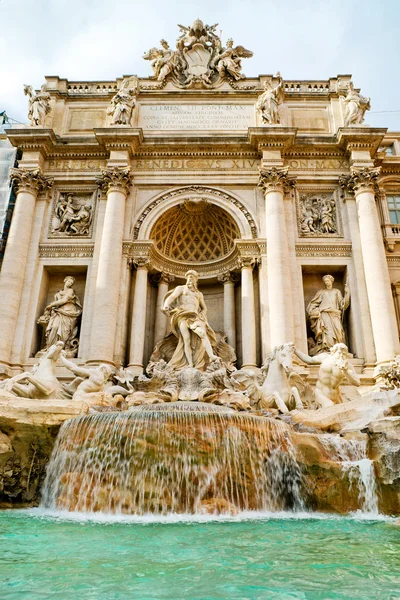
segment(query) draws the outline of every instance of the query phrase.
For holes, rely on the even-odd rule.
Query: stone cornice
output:
[[[248,143],[260,152],[264,149],[271,149],[282,150],[288,148],[294,144],[297,132],[297,128],[283,127],[279,125],[268,125],[270,126],[256,127],[252,127],[248,129]]]
[[[26,128],[13,128],[8,130],[7,131],[7,136],[12,145],[19,148],[24,151],[28,150],[32,151],[33,150],[40,151],[45,159],[54,151],[57,141],[56,135],[52,129]]]
[[[372,128],[365,126],[353,127],[342,127],[338,129],[336,136],[337,144],[347,152],[351,152],[353,150],[365,150],[370,152],[372,157],[374,156],[381,144],[388,129],[378,128]]]
[[[281,168],[271,167],[272,168],[260,170],[260,176],[258,186],[261,187],[265,195],[266,194],[275,191],[279,191],[283,192],[285,188],[293,188],[295,184],[295,178],[288,176],[288,167]]]
[[[100,177],[96,178],[96,183],[103,192],[107,194],[113,191],[118,191],[128,195],[130,187],[132,183],[132,175],[129,167],[125,168],[113,167],[112,168],[102,169],[102,173]]]
[[[135,154],[143,141],[143,132],[141,128],[133,128],[122,126],[114,126],[116,127],[99,128],[95,128],[94,132],[96,139],[100,146],[103,146],[107,151],[118,150],[127,150],[132,157]]]
[[[27,192],[36,196],[39,192],[47,189],[53,185],[53,179],[42,175],[39,169],[34,170],[30,170],[11,168],[10,171],[10,179],[15,189],[16,193]]]

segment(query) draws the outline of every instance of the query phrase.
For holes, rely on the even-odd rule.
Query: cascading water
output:
[[[367,458],[367,442],[364,440],[346,439],[338,435],[329,434],[318,436],[323,445],[330,454],[332,459],[339,462],[344,475],[348,476],[350,482],[350,486],[354,486],[357,490],[360,507],[363,513],[374,515],[378,515],[378,499],[376,489],[376,482],[373,461]]]
[[[298,510],[304,508],[301,498],[301,474],[290,438],[290,428],[281,421],[254,416],[207,404],[181,402],[165,405],[142,406],[128,412],[92,414],[67,421],[61,429],[48,467],[42,495],[42,507],[75,511],[100,511],[108,513],[143,514],[147,513],[164,514],[169,513],[234,512],[241,510]]]

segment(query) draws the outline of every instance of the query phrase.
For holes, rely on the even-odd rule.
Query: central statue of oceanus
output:
[[[181,369],[188,366],[194,368],[203,369],[207,363],[218,358],[213,349],[217,343],[215,334],[207,320],[207,310],[203,295],[198,289],[197,285],[198,279],[198,273],[190,269],[186,274],[186,284],[178,286],[165,296],[162,311],[171,318],[171,331],[178,339],[178,344],[170,361],[169,366],[176,369]]]

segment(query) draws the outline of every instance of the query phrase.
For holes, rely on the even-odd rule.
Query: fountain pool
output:
[[[400,530],[392,520],[370,521],[347,517],[285,513],[241,515],[235,517],[187,516],[147,517],[88,515],[77,513],[51,516],[38,508],[27,511],[1,511],[0,516],[0,597],[4,600],[40,600],[57,598],[64,600],[150,600],[279,599],[328,600],[332,599],[394,600],[400,597]]]

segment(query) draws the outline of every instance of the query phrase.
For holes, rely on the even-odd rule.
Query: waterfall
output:
[[[358,495],[359,506],[363,513],[374,515],[378,514],[378,499],[376,489],[376,481],[373,461],[367,457],[367,442],[364,440],[346,439],[338,435],[329,434],[319,436],[319,439],[330,454],[332,459],[338,461],[341,467],[343,474],[348,476],[350,485],[356,487]]]
[[[290,428],[281,421],[256,416],[202,403],[179,402],[166,405],[141,406],[129,411],[86,415],[65,422],[60,430],[48,467],[42,494],[42,507],[60,510],[134,514],[153,513],[157,514],[178,513],[223,512],[233,513],[243,510],[300,510],[304,508],[301,496],[301,474],[290,438]]]

